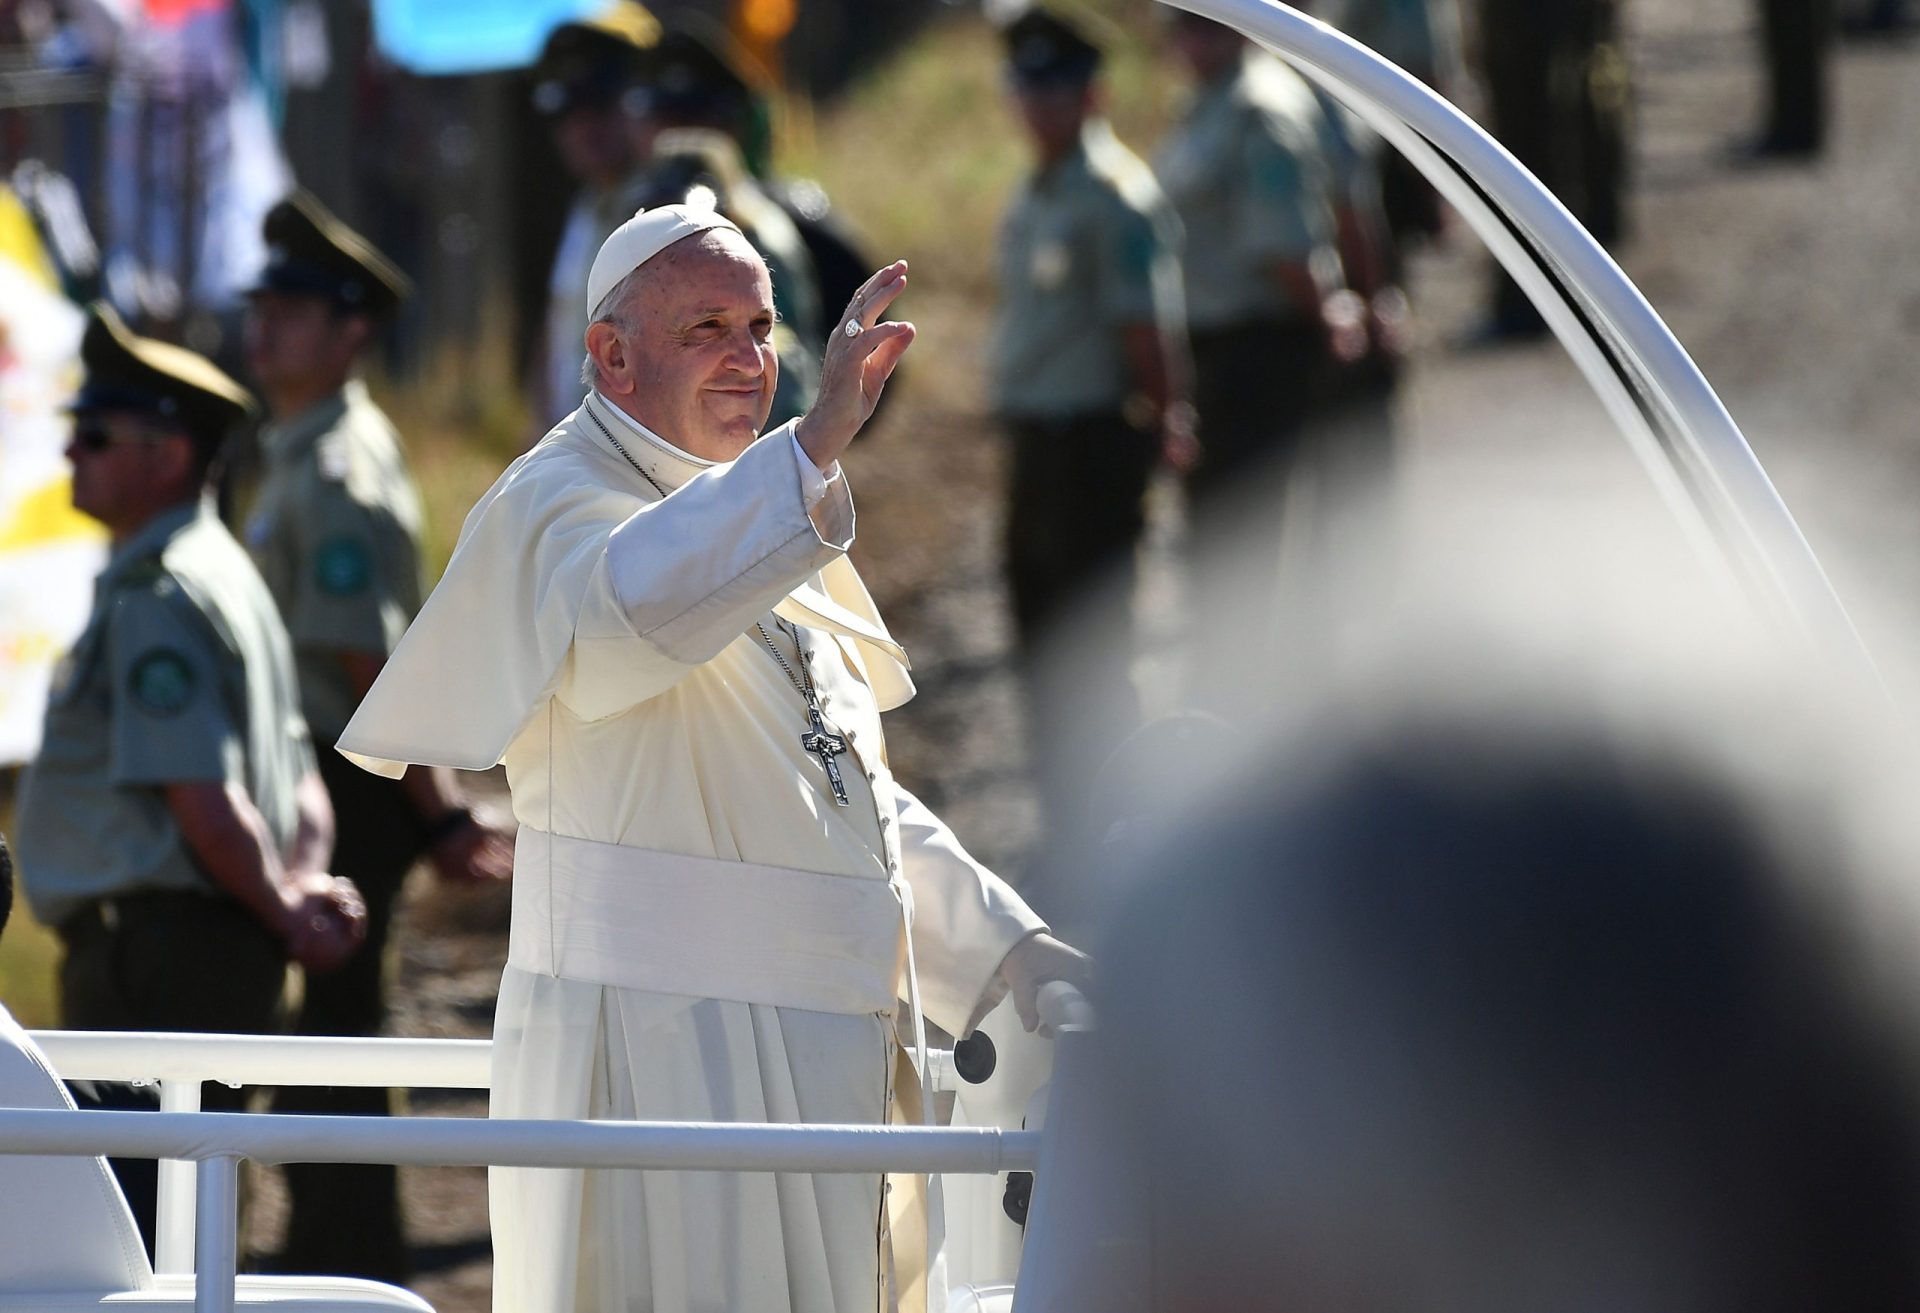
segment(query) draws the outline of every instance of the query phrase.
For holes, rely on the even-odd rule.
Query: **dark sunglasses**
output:
[[[116,444],[151,444],[161,440],[161,435],[146,433],[126,436],[116,435],[110,426],[98,419],[76,418],[72,432],[72,446],[91,454],[100,454]]]

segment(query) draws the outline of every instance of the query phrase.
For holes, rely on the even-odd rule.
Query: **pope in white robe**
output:
[[[863,286],[827,349],[818,404],[801,421],[761,435],[777,376],[767,269],[735,227],[711,213],[671,206],[638,214],[606,241],[589,277],[591,392],[580,407],[508,470],[470,513],[447,572],[342,737],[339,747],[366,768],[394,775],[413,762],[480,770],[504,761],[519,827],[510,949],[496,1014],[491,1107],[494,1116],[871,1124],[916,1114],[921,1095],[895,1078],[913,996],[926,1022],[961,1036],[1011,988],[1025,1017],[1043,978],[1075,978],[1085,964],[890,774],[878,715],[912,696],[906,664],[846,555],[855,531],[851,495],[836,463],[914,335],[911,325],[877,322],[907,280],[903,262]],[[946,1305],[923,1221],[890,1223],[913,1184],[846,1176],[494,1169],[495,1310],[516,1313],[827,1313]]]

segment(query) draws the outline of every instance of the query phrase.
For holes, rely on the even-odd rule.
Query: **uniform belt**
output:
[[[1117,408],[1094,410],[1058,415],[1008,415],[1004,421],[1017,436],[1042,438],[1121,429],[1136,429],[1122,410]]]
[[[158,905],[207,904],[212,901],[208,894],[190,890],[135,890],[93,899],[59,922],[55,929],[58,935],[68,941],[103,932],[112,933],[129,920],[137,918],[143,909],[150,909]]]
[[[1255,342],[1276,338],[1298,339],[1303,337],[1318,340],[1326,330],[1315,319],[1298,316],[1271,316],[1202,327],[1189,325],[1187,336],[1191,348],[1203,352],[1214,345],[1238,341]]]

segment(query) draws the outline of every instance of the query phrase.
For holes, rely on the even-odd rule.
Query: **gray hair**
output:
[[[623,332],[630,332],[637,326],[630,301],[640,288],[643,265],[632,270],[611,288],[591,314],[588,327],[602,323],[609,324]],[[583,355],[579,382],[590,388],[598,386],[598,367],[591,354]]]

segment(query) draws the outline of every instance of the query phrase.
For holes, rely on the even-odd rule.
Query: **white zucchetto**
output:
[[[590,315],[597,313],[609,292],[626,276],[671,245],[687,237],[715,228],[740,232],[738,226],[715,211],[677,204],[641,210],[608,235],[595,257],[588,276],[586,304]]]

